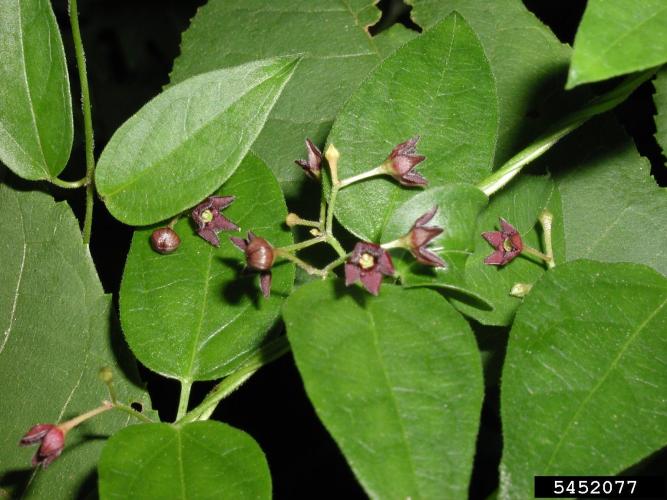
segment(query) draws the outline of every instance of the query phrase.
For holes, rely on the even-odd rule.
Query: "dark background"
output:
[[[203,0],[80,0],[80,21],[87,57],[97,155],[120,125],[167,84],[172,62],[179,52],[180,37]],[[264,368],[239,390],[222,402],[213,417],[250,433],[265,451],[271,468],[276,498],[361,498],[365,497],[332,439],[319,422],[306,396],[291,356],[287,356]],[[112,218],[101,203],[96,203],[91,251],[106,291],[117,295],[132,230]],[[652,87],[648,82],[614,112],[634,140],[640,152],[651,161],[653,174],[661,185],[667,184],[667,173],[654,134]],[[480,439],[487,447],[478,450],[471,486],[471,498],[484,498],[496,489],[501,446],[497,388],[490,384],[483,413]],[[585,6],[585,0],[558,2],[550,0],[523,0],[527,7],[552,29],[561,41],[571,43]],[[177,383],[155,375],[143,369],[154,404],[162,419],[169,421],[174,418],[179,388]],[[421,29],[410,21],[407,7],[399,0],[382,0],[379,5],[383,12],[382,20],[370,31],[375,32],[397,20],[412,29]],[[73,95],[79,95],[65,0],[53,0],[54,6],[63,31],[72,79]],[[70,167],[63,178],[78,179],[85,173],[81,115],[75,112],[77,134]],[[506,333],[503,329],[485,330],[478,328],[478,338],[481,348],[496,350],[497,361],[502,360]],[[55,192],[56,198],[68,200],[81,220],[83,215],[83,190]],[[663,450],[644,465],[650,469],[666,468],[667,455]],[[198,402],[210,388],[212,384],[198,384],[193,391],[193,404]]]

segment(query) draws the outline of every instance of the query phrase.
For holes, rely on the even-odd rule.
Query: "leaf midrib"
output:
[[[390,397],[389,398],[396,416],[401,433],[402,440],[406,453],[407,461],[410,466],[411,472],[411,481],[415,489],[415,492],[419,493],[419,487],[415,480],[417,476],[415,466],[413,462],[410,446],[395,396],[392,390],[385,363],[378,344],[378,331],[373,314],[370,310],[364,310],[368,316],[373,339],[373,345],[379,362],[381,367],[381,371]]]

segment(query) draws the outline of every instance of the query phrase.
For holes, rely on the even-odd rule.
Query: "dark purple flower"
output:
[[[306,139],[306,143],[308,158],[307,160],[295,160],[295,163],[303,169],[307,176],[317,180],[321,178],[321,166],[322,154],[321,152],[310,139]]]
[[[272,275],[270,270],[275,260],[275,253],[272,245],[262,238],[255,236],[252,232],[248,232],[248,238],[244,239],[236,237],[230,237],[231,242],[245,253],[247,266],[252,270],[259,271],[260,277],[260,287],[264,296],[268,298],[270,294]]]
[[[443,232],[443,228],[436,226],[425,226],[434,216],[439,207],[435,206],[430,210],[417,219],[412,227],[405,240],[411,252],[418,261],[423,264],[436,267],[447,267],[446,262],[439,256],[426,247],[432,240]]]
[[[490,265],[504,265],[511,261],[519,255],[523,249],[523,243],[520,235],[516,229],[504,219],[500,217],[500,223],[501,231],[482,232],[482,236],[497,250],[484,259],[484,263]]]
[[[196,206],[193,210],[191,215],[197,227],[197,233],[208,242],[217,247],[220,243],[217,235],[220,231],[227,230],[239,230],[238,226],[223,216],[220,212],[231,204],[235,200],[235,196],[211,196]]]
[[[173,252],[180,246],[181,240],[177,233],[172,229],[168,227],[162,227],[153,231],[150,238],[150,242],[153,249],[157,252],[163,254],[168,254]]]
[[[26,446],[39,443],[40,445],[36,453],[32,459],[32,466],[36,467],[40,465],[45,468],[58,457],[62,453],[64,446],[66,433],[59,426],[51,424],[40,424],[32,427],[21,439],[19,445]]]
[[[413,170],[415,166],[424,160],[425,156],[416,154],[416,145],[419,140],[419,135],[407,141],[396,146],[392,151],[383,164],[384,170],[393,177],[401,184],[407,186],[426,186],[427,180],[422,176]]]
[[[351,255],[345,265],[345,282],[347,286],[359,280],[368,291],[374,295],[378,295],[383,275],[389,276],[393,276],[394,272],[394,267],[389,253],[378,245],[373,243],[365,242],[357,242]]]

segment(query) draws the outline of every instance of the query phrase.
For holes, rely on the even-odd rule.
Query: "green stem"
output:
[[[544,261],[548,264],[550,268],[552,267],[549,263],[553,261],[553,260],[550,256],[543,253],[531,247],[525,246],[524,246],[521,253],[525,253],[539,258]]]
[[[68,189],[76,189],[87,185],[88,181],[88,176],[83,178],[76,181],[66,181],[56,178],[49,179],[49,182],[61,188]]]
[[[321,242],[324,242],[327,238],[323,235],[298,243],[282,247],[275,249],[281,254],[284,252],[294,252],[303,249]]]
[[[349,177],[340,181],[339,185],[339,189],[341,189],[352,184],[368,178],[383,175],[387,173],[385,169],[381,166],[379,166],[372,169],[357,175]]]
[[[187,408],[188,406],[190,393],[192,385],[192,382],[188,381],[181,381],[181,390],[177,414],[176,421],[180,420],[187,412]]]
[[[340,257],[345,257],[348,255],[347,254],[341,245],[336,238],[332,235],[325,235],[326,237],[326,242],[330,245],[332,246],[339,256]]]
[[[235,372],[223,379],[204,399],[199,405],[178,421],[179,424],[208,419],[211,415],[221,400],[225,398],[239,387],[263,366],[277,359],[289,351],[290,347],[286,337],[281,335],[261,348],[251,357]]]
[[[325,229],[325,234],[330,237],[333,237],[333,231],[332,233],[334,211],[336,200],[340,186],[339,184],[333,184],[331,191],[327,208],[327,215]]]
[[[310,275],[315,275],[324,276],[321,270],[307,263],[291,253],[282,251],[279,247],[276,251],[276,256],[292,262],[300,267]]]
[[[345,255],[342,255],[337,259],[328,264],[325,268],[322,269],[322,276],[325,277],[335,268],[343,263],[347,260],[348,256],[348,254],[343,254]]]
[[[152,419],[128,406],[121,403],[113,403],[113,408],[126,413],[146,423],[151,423],[155,422]]]
[[[88,245],[90,240],[92,225],[94,193],[94,171],[95,167],[94,148],[94,140],[91,107],[84,50],[79,26],[77,0],[69,0],[69,14],[80,83],[82,106],[84,125],[85,145],[86,167],[86,178],[88,182],[86,186],[86,207],[83,234],[83,238],[84,244]]]
[[[509,160],[499,169],[480,183],[476,186],[488,196],[493,194],[502,188],[512,180],[528,164],[540,156],[552,147],[563,137],[583,124],[587,120],[583,119],[573,123],[550,135],[545,138],[534,143],[517,154]]]

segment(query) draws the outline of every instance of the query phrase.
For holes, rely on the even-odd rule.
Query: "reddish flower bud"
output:
[[[24,446],[40,443],[40,445],[32,460],[32,466],[36,467],[40,465],[45,469],[52,462],[62,453],[64,446],[66,433],[58,426],[51,424],[40,424],[32,427],[21,439],[19,445]]]
[[[385,171],[403,185],[408,186],[426,186],[427,180],[422,176],[413,170],[415,166],[424,160],[426,156],[416,155],[416,145],[419,140],[419,135],[407,141],[400,144],[395,147],[382,165]]]
[[[519,255],[523,249],[523,243],[520,235],[516,229],[504,219],[500,218],[501,231],[484,232],[482,235],[490,244],[496,248],[495,252],[485,258],[484,263],[490,265],[504,265],[511,261]]]
[[[446,262],[439,256],[426,247],[432,240],[443,232],[443,228],[436,226],[426,226],[427,223],[434,217],[438,207],[436,206],[417,219],[405,239],[409,249],[418,262],[427,265],[437,267],[447,267]]]
[[[306,144],[308,156],[308,160],[295,160],[295,163],[301,167],[307,176],[318,181],[321,176],[321,166],[322,154],[321,152],[310,139],[306,139]]]
[[[239,230],[238,226],[223,216],[220,212],[231,204],[235,200],[235,196],[211,196],[196,206],[192,212],[192,218],[196,225],[198,234],[208,242],[217,247],[220,243],[217,235],[220,231],[227,230]]]
[[[270,291],[272,276],[270,270],[275,260],[275,254],[274,249],[270,243],[264,239],[256,236],[252,232],[248,232],[248,238],[244,239],[236,237],[230,237],[231,242],[245,253],[246,261],[248,267],[253,270],[260,271],[260,287],[265,298],[270,297]]]
[[[153,249],[157,252],[163,254],[168,254],[174,252],[180,245],[181,241],[177,233],[172,229],[168,227],[162,227],[153,231],[150,238],[150,242]]]
[[[374,295],[378,295],[383,275],[389,276],[393,276],[394,272],[393,264],[389,253],[378,245],[373,243],[365,242],[358,242],[355,246],[353,251],[345,266],[345,278],[347,287],[358,280],[359,280],[368,291]]]

